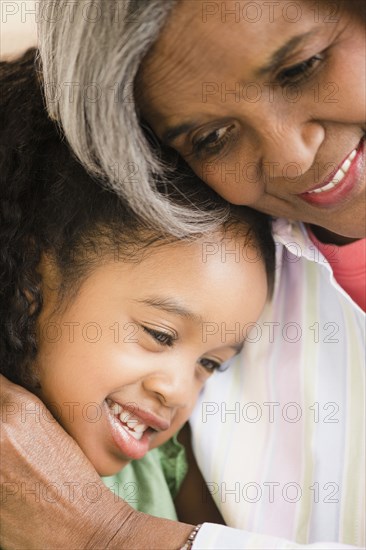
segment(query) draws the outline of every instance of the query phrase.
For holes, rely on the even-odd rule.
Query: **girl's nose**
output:
[[[179,362],[169,361],[167,365],[156,370],[144,378],[142,383],[145,391],[156,396],[160,400],[163,405],[173,408],[180,408],[189,406],[195,398],[196,393],[195,388],[194,363],[185,362],[182,356]]]

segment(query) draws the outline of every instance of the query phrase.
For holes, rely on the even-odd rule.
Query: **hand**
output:
[[[76,443],[61,427],[41,401],[34,395],[0,375],[1,435],[0,443],[1,477],[1,516],[0,545],[3,550],[19,549],[62,548],[83,549],[116,548],[178,548],[184,544],[190,534],[192,526],[155,518],[136,512],[123,501],[116,498],[111,491],[104,486],[95,470]]]

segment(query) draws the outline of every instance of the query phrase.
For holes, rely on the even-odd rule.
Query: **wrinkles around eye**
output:
[[[204,156],[212,156],[221,152],[231,139],[235,130],[235,125],[232,123],[216,129],[210,132],[192,139],[192,148],[190,154],[186,156],[194,156],[201,158]]]

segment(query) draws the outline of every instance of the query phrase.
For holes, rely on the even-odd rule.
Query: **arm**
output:
[[[80,549],[115,548],[120,550],[124,548],[145,549],[179,548],[184,545],[194,526],[160,519],[136,512],[122,500],[117,499],[102,483],[97,473],[72,438],[68,436],[53,418],[40,400],[25,390],[11,383],[1,376],[1,480],[1,522],[0,545],[4,550],[19,548],[67,548]]]
[[[184,545],[194,526],[153,517],[134,511],[124,502],[118,499],[104,486],[96,472],[76,444],[52,418],[42,402],[24,389],[12,384],[0,374],[1,434],[0,448],[1,474],[1,514],[0,547],[4,550],[50,548],[97,549],[104,548],[121,550],[125,548],[144,549],[177,549]],[[356,548],[351,546],[332,543],[301,545],[285,540],[213,524],[205,523],[198,533],[193,545],[194,549],[259,549],[272,548],[306,550]]]

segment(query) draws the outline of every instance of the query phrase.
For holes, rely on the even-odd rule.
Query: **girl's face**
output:
[[[241,238],[231,239],[219,237],[212,242],[180,243],[167,245],[156,249],[140,262],[132,263],[111,260],[97,268],[82,284],[76,296],[55,310],[57,278],[45,261],[41,272],[45,280],[44,309],[39,320],[39,352],[34,365],[40,381],[40,396],[71,436],[75,439],[100,475],[110,475],[120,470],[131,460],[143,457],[148,450],[168,440],[188,419],[204,382],[225,363],[238,353],[250,324],[256,321],[265,303],[267,291],[266,275],[262,261],[253,261],[254,255]]]
[[[349,237],[364,237],[366,224],[364,148],[365,122],[365,64],[366,38],[364,22],[338,10],[336,2],[291,2],[241,1],[209,2],[198,1],[178,3],[154,48],[141,69],[141,113],[163,142],[177,150],[204,181],[232,203],[249,205],[271,215],[288,217],[324,227],[332,232]]]

